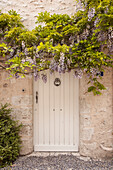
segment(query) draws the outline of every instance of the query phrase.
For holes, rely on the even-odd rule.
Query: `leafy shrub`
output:
[[[0,110],[0,167],[5,167],[3,166],[11,165],[16,159],[19,155],[20,146],[21,142],[20,138],[19,133],[21,126],[22,125],[17,125],[17,121],[15,121],[11,118],[10,114],[11,114],[12,109],[6,107],[10,106],[7,104],[3,105],[1,105]]]

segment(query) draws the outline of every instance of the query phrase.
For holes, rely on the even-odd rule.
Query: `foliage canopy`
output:
[[[88,77],[88,83],[90,83],[90,87],[88,89],[89,93],[91,90],[95,94],[101,94],[101,90],[105,89],[104,85],[99,82],[101,78],[100,72],[104,72],[107,67],[112,67],[113,59],[112,61],[113,43],[113,4],[112,0],[80,0],[79,2],[82,7],[72,16],[65,14],[51,14],[47,12],[39,13],[37,20],[38,25],[34,30],[30,31],[24,28],[19,15],[15,11],[11,11],[7,14],[1,13],[0,16],[0,38],[1,36],[0,53],[1,57],[0,62],[1,67],[10,71],[10,73],[18,77],[21,75],[24,76],[29,73],[29,69],[34,73],[35,79],[40,77],[40,71],[47,69],[50,69],[50,72],[59,71],[57,72],[62,73],[69,72],[70,70],[74,70],[74,76],[80,78],[81,78],[84,73],[86,73]],[[46,83],[47,79],[46,74],[41,74],[43,79]],[[105,49],[107,49],[108,53],[104,53]]]

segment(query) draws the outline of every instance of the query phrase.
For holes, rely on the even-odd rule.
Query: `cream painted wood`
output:
[[[79,83],[78,79],[74,78],[73,75],[73,71],[69,72],[71,73],[60,74],[56,72],[51,75],[50,74],[48,69],[47,71],[43,72],[48,75],[47,76],[48,79],[46,85],[41,79],[37,81],[34,81],[34,151],[78,151],[79,141]],[[54,83],[55,78],[59,78],[61,81],[61,85],[59,86],[55,86]],[[36,103],[36,92],[38,92],[38,103]]]

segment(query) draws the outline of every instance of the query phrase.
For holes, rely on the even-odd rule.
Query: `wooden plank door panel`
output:
[[[34,95],[38,90],[38,104],[35,103],[35,96],[34,99],[34,150],[37,151],[78,151],[79,133],[79,84],[78,79],[73,78],[73,72],[71,71],[70,73],[60,74],[56,72],[51,75],[50,75],[49,71],[46,71],[47,77],[48,79],[46,84],[45,85],[41,79],[37,82],[34,82]],[[59,86],[55,86],[54,84],[55,78],[59,78],[61,80],[61,84]]]

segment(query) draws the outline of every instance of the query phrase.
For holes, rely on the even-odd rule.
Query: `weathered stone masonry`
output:
[[[9,79],[7,79],[9,76],[9,74],[5,72],[0,72],[0,103],[6,104],[4,103],[8,102],[6,103],[11,103],[11,107],[13,108],[13,113],[12,115],[15,119],[20,121],[23,125],[22,130],[20,134],[22,139],[22,145],[21,154],[27,154],[33,151],[33,110],[33,102],[32,98],[33,94],[32,93],[33,89],[32,82],[32,76],[29,76],[24,79],[21,78],[17,79],[13,78]]]
[[[79,124],[80,128],[79,151],[81,155],[95,157],[99,157],[112,156],[112,152],[111,150],[113,146],[113,109],[112,111],[113,105],[113,80],[112,69],[108,69],[104,74],[102,81],[107,88],[107,90],[103,92],[103,95],[99,96],[94,96],[90,93],[86,93],[87,89],[87,78],[85,75],[80,81],[80,93],[79,91],[80,97],[80,120]],[[0,103],[7,103],[5,102],[11,103],[14,110],[13,116],[18,120],[23,123],[23,127],[21,133],[22,141],[22,145],[21,154],[27,154],[33,152],[33,79],[31,75],[28,76],[24,79],[21,78],[17,79],[14,78],[8,79],[9,74],[3,71],[4,72],[0,72]],[[43,12],[46,10],[52,14],[55,13],[62,13],[73,14],[79,6],[75,1],[67,0],[24,0],[26,1],[20,0],[0,0],[0,5],[2,12],[6,12],[12,9],[16,10],[22,16],[23,20],[25,26],[31,30],[35,27],[36,16],[37,16],[39,12]]]

